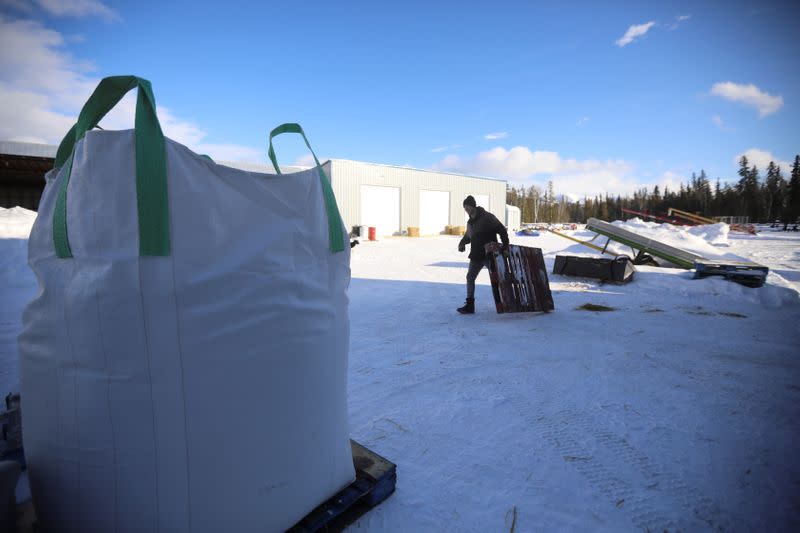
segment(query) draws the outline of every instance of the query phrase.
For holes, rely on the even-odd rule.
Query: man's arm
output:
[[[471,221],[468,221],[465,229],[465,233],[462,238],[459,244],[459,246],[469,244],[471,241],[472,225]]]
[[[507,230],[505,226],[495,216],[496,226],[496,233],[500,235],[503,246],[503,249],[507,249],[509,245],[509,238]]]
[[[470,224],[468,221],[466,228],[465,233],[460,241],[458,245],[458,249],[461,253],[465,250],[465,245],[471,243],[471,235]]]

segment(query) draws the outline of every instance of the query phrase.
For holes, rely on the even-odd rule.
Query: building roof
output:
[[[24,142],[8,141],[0,141],[0,154],[11,155],[34,157],[41,157],[55,159],[58,147],[54,145],[41,144]]]
[[[431,169],[422,169],[409,166],[367,162],[344,159],[333,159],[330,161],[336,161],[351,162],[361,164],[392,168],[411,170],[419,172],[435,173],[475,179],[480,179],[503,182],[507,182],[507,180],[503,178],[492,177],[475,175]]]

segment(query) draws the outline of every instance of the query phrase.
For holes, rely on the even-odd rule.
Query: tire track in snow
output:
[[[676,527],[674,523],[661,513],[655,504],[653,496],[645,495],[619,476],[618,472],[623,469],[620,464],[604,464],[595,458],[595,454],[572,436],[573,432],[582,431],[585,435],[589,428],[584,424],[578,422],[581,414],[576,411],[561,411],[557,417],[534,416],[530,410],[530,405],[522,396],[512,399],[512,403],[523,413],[523,417],[535,431],[539,433],[542,439],[555,450],[584,477],[592,488],[607,497],[613,505],[621,506],[636,526],[646,531],[661,531]]]
[[[602,419],[573,408],[563,409],[551,415],[542,414],[524,395],[516,395],[510,400],[531,428],[582,475],[593,489],[601,493],[630,517],[631,523],[645,531],[657,532],[697,528],[697,523],[678,523],[668,515],[679,517],[693,517],[707,525],[710,530],[728,531],[730,526],[715,503],[666,470],[657,467],[649,457],[623,438],[599,426]],[[530,398],[547,398],[541,377],[529,382],[538,384],[528,393]],[[581,440],[590,442],[596,446],[596,450],[589,449]],[[622,475],[632,469],[638,476]],[[662,505],[666,501],[669,507]]]

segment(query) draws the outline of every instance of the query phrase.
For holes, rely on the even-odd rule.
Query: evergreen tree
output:
[[[584,208],[585,216],[584,223],[590,218],[596,218],[596,214],[595,205],[592,199],[588,197],[585,197],[584,202]]]
[[[652,194],[649,199],[648,204],[648,210],[652,212],[656,212],[660,209],[660,205],[662,200],[660,190],[658,185],[655,185]]]
[[[740,168],[738,173],[741,177],[737,184],[736,191],[738,193],[740,202],[740,208],[739,212],[748,216],[752,222],[758,221],[760,214],[760,204],[758,178],[758,169],[754,164],[752,168],[747,167],[749,163],[745,155],[740,158]]]
[[[740,168],[737,172],[739,176],[743,179],[748,175],[749,169],[749,162],[746,156],[743,155],[739,160],[739,164]]]
[[[739,196],[735,188],[728,184],[726,184],[722,193],[722,202],[721,202],[723,214],[732,214],[737,213],[740,205]]]
[[[598,207],[597,215],[600,220],[609,221],[608,203],[598,196],[595,200]]]
[[[784,221],[784,230],[788,229],[788,224],[796,224],[797,220],[800,215],[800,155],[796,155],[792,169],[786,197],[786,205]]]
[[[680,183],[678,190],[674,191],[667,186],[654,185],[651,193],[644,187],[624,196],[605,193],[574,202],[564,196],[555,197],[555,183],[551,180],[544,189],[536,186],[506,187],[506,203],[520,208],[523,222],[584,222],[589,218],[597,218],[608,221],[624,219],[627,215],[621,209],[630,209],[639,211],[662,212],[670,207],[700,213],[706,216],[748,215],[751,221],[774,220],[779,217],[787,226],[796,222],[800,216],[800,154],[794,160],[789,181],[782,176],[780,167],[771,161],[767,169],[764,184],[760,183],[758,169],[743,156],[739,159],[738,181],[724,181],[716,177],[713,189],[704,170],[692,174],[688,184]]]
[[[701,170],[694,187],[694,191],[697,205],[696,208],[703,214],[707,216],[711,207],[712,197],[710,185],[705,171],[702,168]]]
[[[755,163],[751,169],[750,175],[747,181],[747,185],[744,199],[747,205],[746,211],[748,215],[753,222],[758,222],[763,218],[762,211],[762,205],[761,190],[759,182],[759,172]]]
[[[545,198],[547,214],[547,222],[552,223],[556,221],[554,219],[555,215],[555,211],[554,206],[555,200],[554,189],[554,185],[552,179],[548,183],[548,187]]]
[[[740,177],[740,178],[736,185],[736,192],[740,200],[742,199],[744,195],[745,185],[750,172],[749,166],[749,162],[746,156],[743,155],[738,162],[740,167],[737,173]],[[737,210],[744,210],[744,205],[743,201],[740,201]]]
[[[712,214],[716,216],[723,215],[722,208],[722,191],[720,182],[720,178],[717,178],[714,191],[712,207]]]
[[[786,184],[779,167],[772,161],[770,161],[767,171],[766,181],[764,187],[764,194],[766,218],[767,221],[772,221],[776,219],[781,215],[785,201],[784,197],[785,193]]]
[[[528,195],[529,215],[533,218],[531,218],[534,223],[539,221],[541,201],[541,193],[538,187],[531,185],[528,191]]]
[[[678,209],[684,210],[688,210],[686,199],[687,195],[686,189],[681,181],[679,187],[679,191],[677,199]]]

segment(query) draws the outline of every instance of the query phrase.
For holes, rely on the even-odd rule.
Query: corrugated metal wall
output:
[[[44,175],[53,168],[57,146],[7,141],[0,141],[0,207],[7,208],[18,206],[31,210],[38,210],[39,202],[45,184]]]
[[[478,178],[446,173],[336,159],[324,163],[325,170],[331,178],[333,188],[342,217],[348,229],[361,224],[360,198],[362,185],[372,185],[400,187],[400,224],[402,231],[407,231],[408,227],[419,227],[419,204],[420,190],[449,191],[450,195],[449,225],[465,225],[465,216],[462,204],[464,198],[468,195],[488,195],[490,199],[489,210],[501,221],[505,221],[506,189],[506,181],[484,178]]]

